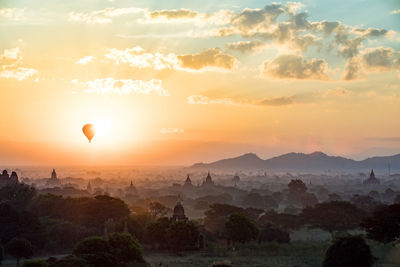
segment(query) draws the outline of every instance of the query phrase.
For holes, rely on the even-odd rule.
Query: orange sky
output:
[[[227,1],[202,3],[195,1],[173,1],[158,8],[157,1],[138,1],[134,4],[123,1],[99,1],[90,5],[77,2],[58,6],[35,0],[28,4],[18,1],[0,3],[0,98],[1,102],[0,115],[0,165],[141,165],[190,164],[200,161],[209,161],[253,151],[265,158],[288,152],[311,152],[319,150],[330,154],[361,158],[373,155],[395,154],[400,151],[400,122],[397,118],[400,113],[400,36],[398,29],[399,13],[396,4],[381,5],[370,1],[380,20],[370,20],[367,15],[348,16],[326,11],[324,1],[268,3],[240,1],[234,6]],[[100,130],[89,145],[81,130],[85,123],[95,123]]]

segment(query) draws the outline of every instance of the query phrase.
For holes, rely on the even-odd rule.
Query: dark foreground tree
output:
[[[58,260],[53,264],[50,266],[55,267],[87,267],[87,264],[85,260],[77,256],[73,255],[68,255]]]
[[[49,266],[47,262],[44,260],[40,259],[36,259],[34,260],[25,260],[23,264],[23,267],[47,267]]]
[[[275,227],[270,224],[269,224],[265,226],[264,226],[260,232],[260,233],[258,241],[261,242],[269,242],[286,243],[290,243],[290,237],[289,233],[276,227]]]
[[[199,233],[197,225],[191,221],[176,221],[171,224],[167,230],[167,236],[168,244],[176,250],[182,250],[191,248],[195,247],[199,238]]]
[[[7,253],[15,258],[17,262],[17,266],[19,266],[20,257],[21,258],[31,258],[33,255],[33,247],[31,243],[27,240],[22,238],[13,238],[13,239],[9,241],[6,247]]]
[[[4,255],[4,250],[2,246],[0,244],[0,266],[1,266]]]
[[[144,262],[142,255],[142,248],[138,241],[129,234],[118,233],[114,233],[109,235],[108,242],[110,247],[110,251],[113,256],[121,263],[126,263],[131,262],[140,263]]]
[[[161,218],[160,217],[157,221],[153,222],[148,225],[146,230],[147,240],[155,247],[158,245],[162,246],[166,246],[167,242],[167,230],[170,226],[172,222],[169,218],[165,217]]]
[[[237,214],[231,214],[225,224],[225,228],[227,236],[231,241],[245,243],[255,239],[258,237],[259,231],[255,223],[247,217],[245,215],[237,213]]]
[[[345,231],[359,228],[361,221],[366,217],[366,213],[362,210],[349,202],[335,201],[334,202],[324,203],[317,204],[315,207],[308,207],[304,209],[300,215],[304,223],[308,225],[313,228],[318,228],[329,232],[333,235],[334,231]]]
[[[348,237],[341,238],[335,241],[328,249],[325,255],[323,263],[323,267],[371,267],[373,263],[374,259],[371,253],[369,246],[365,242],[363,238],[359,236],[354,236]]]
[[[364,220],[361,225],[367,231],[368,237],[377,241],[384,243],[392,242],[398,238],[400,234],[400,204],[395,204],[387,206],[383,206],[375,210],[372,215]]]

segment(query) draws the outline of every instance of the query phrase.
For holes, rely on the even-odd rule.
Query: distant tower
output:
[[[127,190],[125,190],[127,194],[129,194],[133,195],[137,193],[136,187],[134,186],[132,180],[130,183],[130,186],[125,189]]]
[[[57,175],[55,170],[54,168],[51,175],[51,179],[57,179]]]
[[[18,183],[18,176],[16,172],[14,171],[13,171],[10,177],[10,182],[16,184]]]
[[[187,174],[187,177],[185,182],[184,185],[185,188],[191,188],[193,186],[190,178],[189,174]]]
[[[372,168],[370,175],[368,179],[363,182],[363,184],[368,185],[380,184],[380,183],[379,179],[376,178],[374,172]]]
[[[90,182],[89,180],[87,187],[86,191],[87,189],[87,192],[92,193],[92,187]]]
[[[214,185],[214,182],[213,182],[209,171],[206,178],[207,179],[203,182],[203,186],[212,185]]]

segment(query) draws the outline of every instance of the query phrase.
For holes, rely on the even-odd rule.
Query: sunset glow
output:
[[[0,159],[6,164],[119,164],[139,165],[166,164],[183,165],[251,152],[267,157],[293,151],[302,152],[323,151],[330,154],[356,158],[393,154],[400,148],[400,124],[396,114],[400,114],[400,28],[399,2],[395,1],[337,1],[340,10],[333,11],[326,1],[275,2],[267,1],[156,1],[96,1],[48,2],[34,1],[4,1],[0,4],[1,44],[0,98],[2,102],[0,123],[3,127],[0,137]],[[80,127],[88,122],[94,124],[97,132],[92,146],[88,148]],[[96,158],[88,158],[88,154],[96,154]]]

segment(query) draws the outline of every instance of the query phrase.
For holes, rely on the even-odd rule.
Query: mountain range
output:
[[[400,153],[392,156],[379,156],[357,161],[352,159],[336,156],[330,156],[322,152],[314,152],[309,154],[299,153],[290,153],[264,160],[260,158],[254,153],[249,153],[233,158],[224,159],[209,163],[197,163],[191,166],[191,168],[206,169],[235,169],[237,170],[250,169],[282,171],[366,171],[371,169],[378,170],[384,170],[388,171],[389,165],[392,171],[400,171]]]

